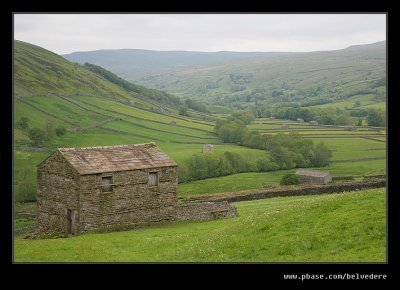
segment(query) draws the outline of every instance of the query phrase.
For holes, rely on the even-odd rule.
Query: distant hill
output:
[[[370,105],[384,102],[386,95],[386,40],[372,44],[356,45],[344,49],[332,51],[320,51],[303,53],[259,52],[250,53],[222,52],[187,52],[177,51],[166,52],[130,49],[118,50],[105,50],[73,53],[63,56],[72,61],[93,63],[105,67],[124,79],[133,80],[145,86],[169,92],[182,97],[195,97],[213,104],[246,107],[248,103],[263,103],[280,106],[317,106],[340,102],[349,99]]]
[[[333,51],[322,51],[266,57],[257,57],[227,61],[222,63],[196,65],[190,67],[172,69],[166,72],[144,78],[139,82],[149,87],[165,90],[174,94],[185,97],[194,96],[212,103],[223,104],[258,102],[270,104],[294,106],[310,106],[338,102],[355,97],[359,97],[364,101],[371,103],[385,101],[386,93],[386,41],[371,44],[353,46],[345,49]]]
[[[130,81],[136,81],[147,76],[157,74],[162,70],[175,69],[173,68],[207,63],[212,63],[224,61],[231,61],[237,59],[245,59],[253,57],[264,56],[266,57],[292,54],[285,52],[232,52],[228,51],[214,52],[177,51],[159,51],[136,49],[111,49],[109,50],[101,50],[81,52],[76,52],[63,55],[68,60],[82,64],[86,62],[98,65],[103,67]]]

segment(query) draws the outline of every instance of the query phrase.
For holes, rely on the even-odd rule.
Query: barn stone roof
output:
[[[308,176],[313,177],[326,177],[330,175],[330,173],[328,172],[314,171],[308,170],[300,169],[296,171],[296,175]]]
[[[59,148],[57,149],[63,156],[81,175],[88,174],[93,174],[107,172],[112,172],[151,168],[174,166],[178,165],[164,153],[152,142],[151,143],[110,146],[71,148]]]

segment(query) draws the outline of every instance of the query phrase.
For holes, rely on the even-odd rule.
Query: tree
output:
[[[229,118],[231,120],[239,120],[245,124],[250,124],[253,120],[254,122],[255,117],[254,113],[249,111],[243,111],[241,112],[236,112],[232,114]]]
[[[28,134],[29,139],[32,141],[32,145],[37,146],[42,146],[43,144],[47,139],[47,137],[46,132],[38,128],[31,128],[33,129],[29,129]]]
[[[21,117],[19,121],[16,122],[16,127],[25,131],[26,130],[29,128],[29,118],[25,117]]]
[[[273,149],[271,152],[271,156],[274,162],[278,165],[280,169],[287,169],[294,168],[296,165],[294,161],[294,153],[287,148],[285,147],[280,147]]]
[[[329,160],[332,156],[332,154],[331,150],[329,150],[323,142],[321,142],[317,144],[314,150],[314,155],[312,161],[312,165],[318,167],[323,167],[328,165],[329,164]]]
[[[274,171],[279,169],[279,166],[268,158],[266,157],[264,157],[257,160],[257,167],[258,171],[265,172],[270,171]]]
[[[371,109],[368,114],[367,117],[367,121],[369,126],[385,126],[385,115],[383,111],[381,110]]]
[[[60,136],[65,135],[66,131],[66,128],[63,126],[59,125],[55,130],[57,136]]]
[[[336,120],[334,121],[335,125],[347,125],[351,124],[351,122],[350,118],[344,115],[340,115],[334,119]]]
[[[358,120],[357,126],[362,126],[362,119],[361,118],[359,119]]]
[[[185,116],[189,116],[187,109],[187,107],[185,106],[181,106],[179,109],[179,115]]]
[[[280,184],[283,185],[292,185],[299,184],[300,182],[300,180],[297,175],[296,175],[292,173],[291,174],[287,174],[282,177]]]

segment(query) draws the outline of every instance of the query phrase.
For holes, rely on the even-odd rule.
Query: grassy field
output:
[[[255,172],[241,173],[222,177],[205,179],[179,185],[179,196],[186,196],[191,195],[213,193],[222,192],[235,191],[259,188],[267,184],[278,184],[283,176],[283,175],[294,172],[295,168],[290,170],[282,170],[270,172]]]
[[[295,172],[297,169],[292,169],[288,170],[283,170],[268,172],[256,172],[242,173],[216,178],[211,178],[187,183],[179,184],[179,196],[197,195],[202,194],[222,192],[227,192],[261,188],[265,185],[270,184],[279,184],[282,177],[286,174]],[[312,169],[323,171],[328,171],[333,175],[352,175],[359,177],[366,175],[382,174],[386,172],[386,160],[373,160],[371,161],[363,161],[344,163],[331,163],[329,166],[321,168],[314,168]]]
[[[386,102],[378,102],[374,99],[374,95],[370,94],[366,94],[368,95],[361,95],[363,96],[357,95],[352,97],[345,100],[339,102],[312,106],[312,108],[327,108],[331,107],[336,109],[337,108],[343,109],[348,108],[353,108],[354,103],[358,101],[359,103],[360,101],[360,106],[357,108],[365,108],[365,106],[370,105],[374,105],[383,103],[384,104]]]
[[[376,141],[362,138],[309,138],[316,143],[322,141],[329,149],[333,151],[333,155],[332,160],[348,160],[360,158],[386,157],[386,143]]]
[[[23,239],[23,235],[16,235],[14,242],[14,261],[19,262],[386,262],[386,207],[385,188],[328,195],[285,197],[235,203],[238,210],[238,217],[229,219],[200,222],[179,222],[161,225],[157,227],[122,232],[106,233],[90,233],[71,238],[31,240]]]

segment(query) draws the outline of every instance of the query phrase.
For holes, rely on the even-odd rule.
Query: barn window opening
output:
[[[150,172],[149,175],[149,186],[157,186],[158,184],[158,172]]]
[[[113,192],[113,178],[112,176],[108,176],[106,177],[102,177],[102,192]]]

